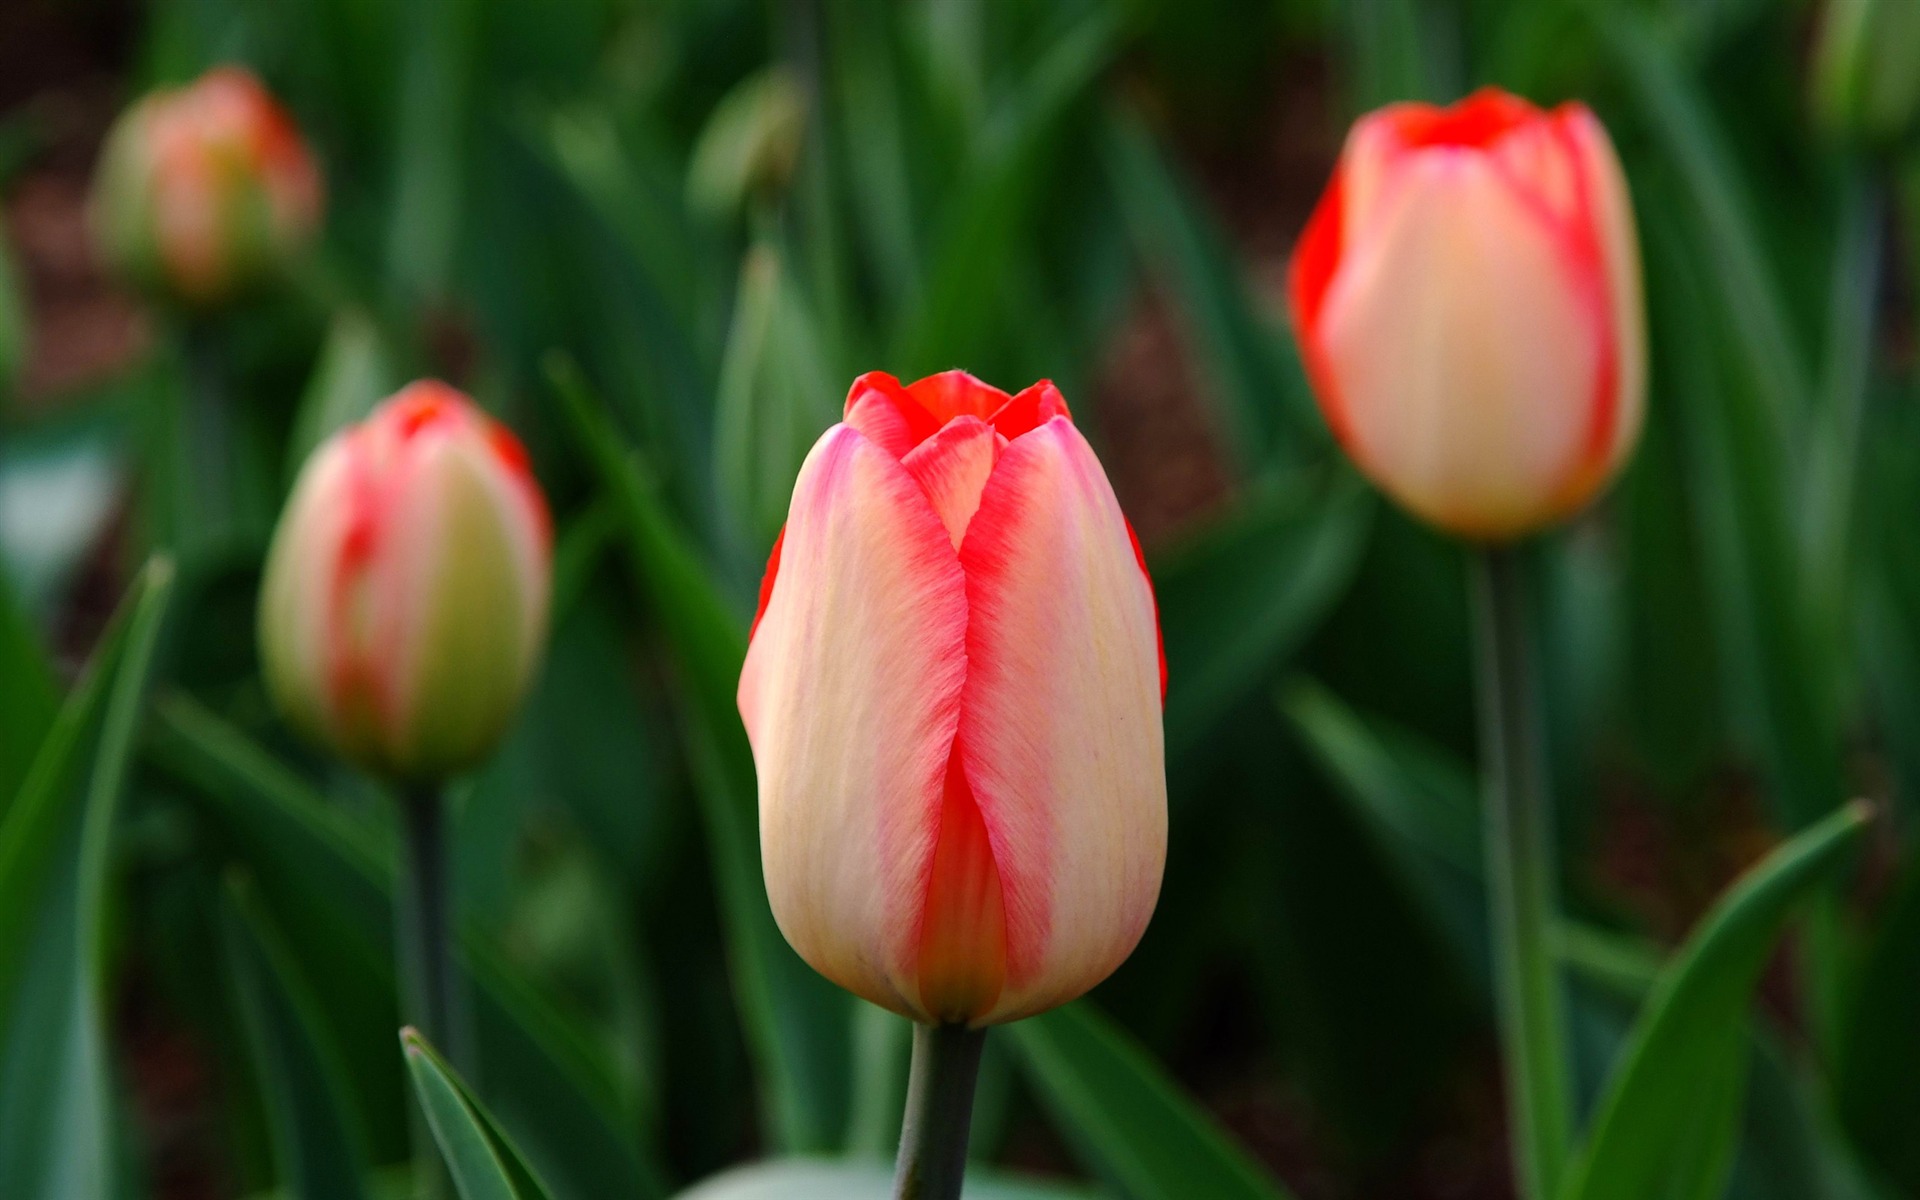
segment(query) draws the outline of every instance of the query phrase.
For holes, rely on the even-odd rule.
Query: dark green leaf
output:
[[[550,1194],[509,1139],[454,1072],[414,1029],[401,1032],[401,1040],[418,1098],[462,1200],[549,1200]]]

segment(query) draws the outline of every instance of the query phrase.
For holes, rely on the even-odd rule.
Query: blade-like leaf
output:
[[[783,1149],[803,1153],[831,1148],[844,1131],[848,1086],[846,1071],[850,1000],[803,964],[782,937],[772,918],[760,870],[753,763],[733,699],[746,648],[745,621],[727,608],[712,577],[667,512],[572,367],[554,363],[552,376],[572,419],[576,435],[624,518],[635,570],[678,658],[693,710],[683,724],[721,894],[721,907],[729,935],[728,949],[743,1028],[765,1090],[773,1128]]]
[[[1274,486],[1261,490],[1241,509],[1183,545],[1156,556],[1152,565],[1166,652],[1169,685],[1165,718],[1168,757],[1174,760],[1198,747],[1214,721],[1261,683],[1288,652],[1305,640],[1342,594],[1357,568],[1372,508],[1366,493],[1348,479],[1327,490],[1310,485]]]
[[[147,565],[126,607],[124,639],[110,635],[86,681],[65,708],[0,831],[0,1195],[67,1200],[106,1200],[113,1195],[114,1100],[109,1081],[104,1012],[109,864],[113,828],[173,577],[171,561],[159,559]]]
[[[1026,1075],[1086,1166],[1134,1200],[1186,1200],[1193,1197],[1282,1199],[1288,1194],[1264,1173],[1193,1100],[1182,1093],[1150,1056],[1082,1001],[1006,1027]]]
[[[236,882],[229,885],[223,932],[235,991],[280,1174],[289,1194],[302,1200],[356,1200],[366,1196],[367,1157],[362,1134],[344,1082],[344,1067],[296,956],[248,887]]]
[[[0,816],[6,812],[26,776],[35,753],[52,726],[60,702],[52,671],[36,629],[19,604],[10,580],[0,574],[0,680],[6,681],[0,687]]]
[[[408,1028],[401,1032],[401,1040],[418,1098],[462,1200],[550,1200],[550,1194],[503,1131],[453,1071],[414,1029]]]
[[[1751,991],[1788,915],[1837,867],[1871,815],[1858,801],[1808,828],[1743,875],[1714,907],[1667,969],[1644,1007],[1601,1102],[1587,1138],[1561,1193],[1563,1200],[1711,1200],[1723,1185],[1732,1155],[1747,1060],[1746,1017]]]

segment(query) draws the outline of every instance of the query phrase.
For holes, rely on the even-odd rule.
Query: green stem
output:
[[[183,483],[203,532],[221,536],[230,533],[234,507],[234,476],[230,411],[225,361],[220,330],[206,317],[188,319],[181,334],[186,386],[186,441],[193,449],[186,465],[191,475]]]
[[[438,786],[408,788],[402,798],[405,851],[401,938],[402,972],[408,988],[407,1007],[409,1019],[443,1055],[454,1055],[454,979],[448,914],[450,886],[445,828],[444,798]]]
[[[957,1024],[915,1025],[910,1074],[894,1186],[894,1200],[959,1200],[965,1170],[974,1093],[986,1032]]]
[[[1541,734],[1531,661],[1523,563],[1517,548],[1488,546],[1478,554],[1476,580],[1482,769],[1485,778],[1487,873],[1496,988],[1516,1183],[1524,1200],[1551,1200],[1563,1175],[1570,1139],[1570,1091],[1561,990],[1552,948],[1556,884],[1548,786],[1542,763]]]

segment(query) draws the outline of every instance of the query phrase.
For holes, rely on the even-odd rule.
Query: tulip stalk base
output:
[[[1571,1140],[1570,1091],[1561,987],[1553,946],[1556,879],[1551,817],[1530,651],[1524,571],[1519,550],[1509,546],[1482,549],[1476,563],[1480,736],[1486,800],[1486,855],[1495,978],[1516,1181],[1523,1200],[1547,1200],[1557,1193]]]
[[[450,909],[451,883],[445,823],[445,801],[439,787],[427,786],[408,789],[401,798],[405,858],[401,890],[400,965],[407,989],[407,1017],[436,1048],[460,1066]]]
[[[957,1024],[915,1025],[909,1082],[893,1191],[894,1200],[959,1200],[964,1178],[974,1095],[986,1032]]]

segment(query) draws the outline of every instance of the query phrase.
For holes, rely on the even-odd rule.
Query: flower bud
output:
[[[96,241],[107,264],[134,285],[193,307],[214,307],[280,274],[307,248],[323,213],[323,186],[316,164],[293,122],[253,75],[238,67],[219,67],[184,88],[150,93],[123,115],[108,136],[95,179],[91,210]]]
[[[1456,535],[1503,540],[1535,531],[1583,509],[1614,476],[1636,443],[1644,412],[1645,332],[1638,245],[1624,176],[1603,127],[1583,105],[1569,104],[1547,112],[1491,88],[1449,108],[1396,103],[1358,121],[1289,265],[1289,301],[1306,368],[1329,426],[1364,474],[1415,515]]]
[[[1100,982],[1134,949],[1156,903],[1166,851],[1167,818],[1161,716],[1164,680],[1155,602],[1142,557],[1100,464],[1049,382],[1012,396],[955,370],[907,386],[876,372],[855,382],[841,422],[822,435],[800,469],[787,521],[769,564],[737,698],[758,768],[763,863],[772,910],[790,944],[819,972],[869,1001],[923,1022],[1001,1023],[1066,1003]]]
[[[427,380],[412,384],[387,401],[364,422],[337,433],[317,448],[302,470],[272,542],[262,587],[258,636],[268,690],[291,724],[368,772],[399,781],[431,782],[465,771],[486,757],[512,719],[544,647],[551,585],[551,532],[546,505],[518,440],[451,387]]]
[[[1813,99],[1817,118],[1831,133],[1869,143],[1891,143],[1907,133],[1920,109],[1920,5],[1910,0],[1826,0],[1813,65]]]

